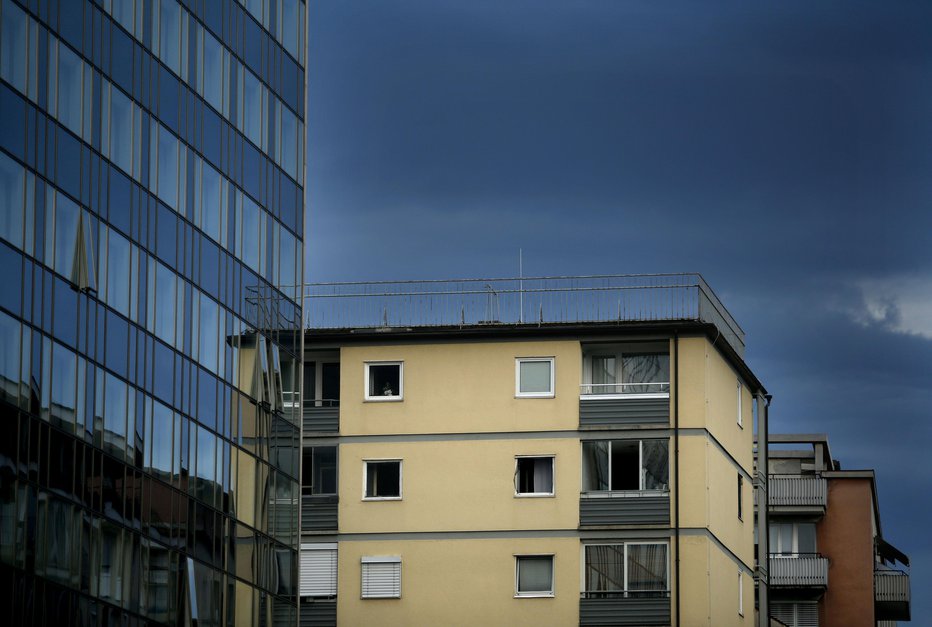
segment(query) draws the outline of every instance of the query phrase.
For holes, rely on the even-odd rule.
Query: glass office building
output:
[[[0,625],[296,625],[300,345],[301,306],[304,161],[305,3],[299,0],[0,0],[0,525]]]

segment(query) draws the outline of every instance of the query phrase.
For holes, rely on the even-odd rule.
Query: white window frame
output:
[[[554,590],[555,554],[551,553],[534,553],[526,554],[514,554],[515,561],[514,598],[551,598],[555,597]],[[520,560],[523,558],[542,558],[545,557],[550,557],[550,591],[533,591],[523,592],[519,591],[519,578]]]
[[[743,429],[743,384],[739,378],[737,381],[736,393],[737,397],[737,425]]]
[[[744,617],[743,581],[743,574],[740,569],[738,572],[738,615]]]
[[[515,455],[514,478],[515,498],[551,498],[555,497],[555,486],[556,482],[555,471],[555,454],[530,454],[526,455]],[[549,458],[551,462],[551,488],[550,492],[518,492],[518,465],[520,459],[545,459]]]
[[[814,524],[807,522],[777,522],[770,525],[786,525],[792,527],[791,542],[791,550],[786,552],[782,546],[779,547],[780,551],[777,551],[777,547],[770,543],[768,537],[768,549],[772,558],[797,558],[803,555],[810,555],[810,553],[804,553],[799,551],[799,526],[803,524]],[[816,543],[815,552],[818,553],[818,537],[816,531]],[[783,537],[778,535],[778,539]],[[782,541],[777,543],[782,545]]]
[[[382,459],[367,459],[363,460],[362,491],[362,501],[398,501],[403,499],[403,459],[391,458]],[[385,462],[397,462],[399,469],[399,487],[399,496],[375,496],[371,497],[366,494],[368,483],[368,463],[383,463]]]
[[[395,360],[393,361],[368,361],[364,362],[364,400],[368,402],[398,402],[403,400],[404,396],[404,361]],[[370,366],[394,366],[396,365],[399,369],[399,389],[397,395],[387,396],[371,396],[369,392],[370,390]]]
[[[665,569],[666,589],[662,591],[647,591],[650,592],[663,592],[669,594],[671,593],[671,564],[670,543],[665,541],[650,541],[645,540],[641,541],[594,542],[583,544],[581,546],[582,553],[580,565],[582,577],[581,582],[581,593],[592,592],[585,589],[586,559],[586,548],[597,546],[623,546],[623,559],[624,591],[625,597],[630,592],[628,582],[628,547],[638,545],[664,545],[666,548],[665,552],[666,560]]]
[[[580,472],[580,490],[583,495],[593,495],[610,494],[614,497],[623,497],[627,495],[638,496],[645,494],[656,494],[660,495],[669,493],[670,453],[670,439],[661,438],[627,439],[619,438],[612,440],[581,440],[580,445],[580,452],[582,452],[582,444],[587,441],[598,442],[608,442],[608,477],[612,478],[612,461],[613,457],[611,444],[618,441],[623,441],[627,442],[634,441],[638,442],[638,458],[639,462],[638,481],[638,490],[624,490],[611,488],[607,490],[586,490],[582,484],[583,476]],[[667,444],[668,486],[666,490],[648,489],[644,488],[646,474],[644,468],[643,442],[652,440],[665,440]]]
[[[401,598],[402,576],[402,563],[401,556],[362,556],[360,559],[360,599],[388,599]],[[381,595],[366,595],[363,583],[366,575],[367,564],[397,564],[397,594]]]
[[[555,357],[517,357],[515,360],[515,398],[555,398]],[[549,391],[545,392],[522,392],[520,379],[521,371],[521,365],[525,363],[541,363],[546,362],[550,364],[550,380]]]

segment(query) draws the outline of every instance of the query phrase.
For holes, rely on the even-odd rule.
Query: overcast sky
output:
[[[932,589],[932,308],[932,8],[928,2],[665,2],[615,0],[320,0],[310,4],[308,134],[308,280],[318,281],[517,276],[519,248],[523,249],[525,276],[607,273],[701,272],[747,333],[747,362],[773,394],[772,431],[829,433],[833,453],[845,468],[876,468],[884,537],[912,557],[913,620],[932,614],[932,601],[919,591]]]

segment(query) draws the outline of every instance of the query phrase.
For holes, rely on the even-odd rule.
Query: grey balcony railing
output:
[[[768,496],[770,506],[804,506],[825,507],[827,502],[827,482],[821,476],[785,475],[770,474],[768,478]]]
[[[895,570],[875,570],[874,574],[875,590],[875,600],[879,602],[904,602],[908,603],[910,600],[910,594],[909,575],[903,571]]]
[[[305,433],[318,432],[335,432],[339,431],[339,399],[321,399],[312,400],[306,400],[302,409],[303,419],[303,428]]]
[[[769,562],[770,566],[770,585],[777,587],[826,587],[828,582],[828,560],[820,555],[812,553],[806,554],[771,554]]]
[[[714,324],[739,355],[744,355],[744,332],[699,274],[655,274],[651,275],[611,275],[386,282],[313,283],[305,286],[305,326],[314,329],[343,329],[397,327],[458,327],[501,325],[618,322],[693,321]]]

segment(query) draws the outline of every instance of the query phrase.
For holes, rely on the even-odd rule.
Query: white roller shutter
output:
[[[361,564],[362,579],[361,588],[361,598],[400,598],[401,572],[401,556],[385,556],[383,557],[361,557]]]
[[[818,618],[818,606],[817,602],[802,602],[792,603],[778,602],[771,604],[771,609],[770,613],[772,617],[784,623],[790,627],[818,627],[819,623]]]
[[[325,544],[304,544],[301,548],[300,575],[300,596],[331,597],[337,595],[337,546],[334,542]]]

